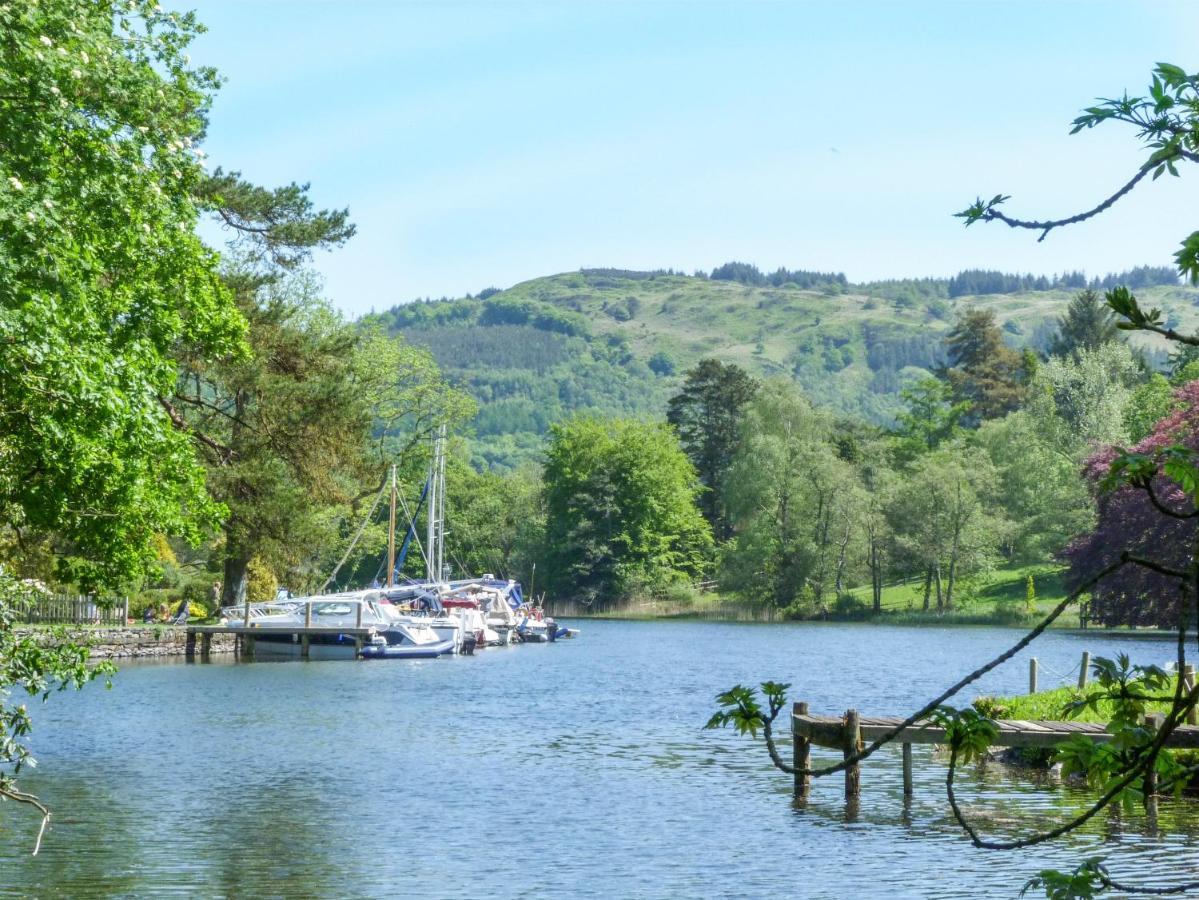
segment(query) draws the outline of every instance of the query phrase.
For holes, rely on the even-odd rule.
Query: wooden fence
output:
[[[93,597],[81,595],[49,594],[35,598],[21,618],[28,624],[73,624],[126,625],[128,617],[128,598],[123,598],[101,603]]]

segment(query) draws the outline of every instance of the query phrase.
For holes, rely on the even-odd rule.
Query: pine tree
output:
[[[952,387],[956,402],[970,401],[971,407],[962,420],[963,424],[977,426],[981,421],[1000,417],[1021,406],[1029,373],[1022,354],[1006,346],[992,310],[972,309],[961,316],[944,341],[950,361],[945,376]]]
[[[1058,319],[1058,333],[1050,344],[1050,354],[1057,356],[1075,355],[1080,349],[1093,350],[1104,344],[1120,340],[1122,336],[1116,324],[1114,314],[1095,290],[1087,289],[1077,294],[1070,300],[1065,315]]]

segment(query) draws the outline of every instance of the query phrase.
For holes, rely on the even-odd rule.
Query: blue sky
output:
[[[1045,273],[1078,268],[1096,274],[1144,263],[1166,264],[1179,240],[1194,228],[1199,172],[1145,186],[1105,215],[1036,243],[1034,235],[993,224],[966,230],[951,216],[979,194],[1012,193],[1008,213],[1033,217],[1066,215],[1087,207],[1127,180],[1141,157],[1132,132],[1113,126],[1069,137],[1069,122],[1095,97],[1142,92],[1154,61],[1167,60],[1194,71],[1199,4],[1163,2],[745,3],[426,3],[295,0],[204,0],[192,5],[210,30],[191,51],[194,61],[217,66],[228,80],[215,103],[207,148],[211,160],[265,184],[308,180],[319,205],[349,206],[360,233],[346,248],[316,258],[331,300],[352,316],[421,296],[454,296],[580,267],[707,269],[734,258],[762,266],[844,271],[851,280],[948,274],[973,266]]]

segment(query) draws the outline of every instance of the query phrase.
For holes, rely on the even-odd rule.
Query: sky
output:
[[[359,233],[346,247],[314,258],[331,300],[352,317],[420,297],[458,296],[583,267],[710,269],[728,260],[845,273],[851,280],[950,275],[967,267],[1048,273],[1080,269],[1096,275],[1144,264],[1168,264],[1180,240],[1194,228],[1199,172],[1146,184],[1101,217],[1036,241],[1036,235],[993,224],[966,229],[952,216],[980,195],[1011,194],[1005,212],[1025,218],[1060,217],[1088,208],[1127,181],[1144,155],[1131,128],[1111,124],[1070,137],[1070,122],[1094,97],[1144,93],[1154,62],[1169,61],[1194,71],[1199,2],[727,2],[375,2],[359,0],[195,0],[171,7],[195,10],[210,30],[192,46],[193,62],[216,66],[227,80],[214,104],[206,149],[212,162],[262,184],[309,182],[317,205],[349,208]]]

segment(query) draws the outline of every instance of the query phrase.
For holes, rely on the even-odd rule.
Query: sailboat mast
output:
[[[387,588],[394,587],[395,551],[395,532],[397,495],[396,472],[396,467],[393,463],[391,469],[390,506],[388,539]]]
[[[444,577],[445,569],[445,492],[446,450],[445,446],[446,426],[442,425],[439,431],[438,442],[438,476],[439,484],[437,497],[438,501],[438,532],[437,555],[438,576],[439,580]]]
[[[427,566],[427,580],[432,583],[440,581],[440,572],[437,568],[436,556],[437,532],[437,501],[438,487],[436,475],[437,471],[437,441],[434,441],[434,450],[429,472],[429,495],[427,499],[427,511],[426,515],[427,529],[425,548],[425,554]]]

